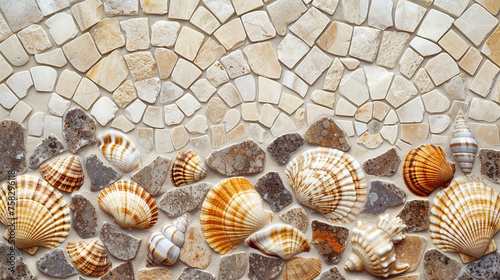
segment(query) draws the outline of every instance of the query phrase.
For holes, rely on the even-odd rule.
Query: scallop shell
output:
[[[157,222],[158,216],[157,204],[155,200],[144,188],[133,182],[125,180],[121,180],[114,183],[101,191],[99,195],[98,202],[103,211],[113,216],[117,224],[124,228],[142,228],[147,229],[152,227]]]
[[[60,245],[68,235],[70,230],[70,213],[69,208],[64,198],[60,192],[41,179],[31,176],[18,176],[13,179],[6,182],[0,190],[0,221],[7,227],[4,236],[8,241],[11,235],[14,239],[16,247],[24,250],[30,254],[34,254],[39,246],[50,248],[54,248]],[[15,218],[15,228],[12,236],[8,225],[11,224]],[[15,200],[11,199],[15,196]]]
[[[85,241],[68,242],[66,248],[67,252],[75,267],[83,274],[93,277],[100,277],[107,273],[111,269],[112,265],[111,261],[104,246],[100,240],[89,240]]]
[[[245,245],[260,250],[265,253],[271,255],[278,256],[286,261],[290,259],[297,254],[304,251],[309,253],[310,246],[304,235],[297,229],[289,225],[280,224],[276,224],[271,226],[250,235],[245,241]]]
[[[480,258],[485,252],[491,240],[500,228],[500,195],[495,191],[477,178],[469,178],[465,179],[457,179],[453,181],[449,188],[437,194],[431,209],[430,220],[430,235],[434,245],[444,252],[459,252],[475,258]]]
[[[464,174],[469,174],[472,170],[478,145],[473,136],[466,121],[464,116],[461,113],[457,118],[450,145],[452,151],[455,159]]]
[[[353,254],[348,258],[344,269],[348,271],[366,271],[376,276],[388,277],[389,275],[393,275],[403,273],[409,268],[409,264],[397,264],[394,244],[405,238],[402,232],[406,226],[402,222],[401,218],[393,218],[386,214],[379,218],[377,227],[367,227],[359,220],[353,231],[353,235],[351,239]]]
[[[438,187],[445,188],[448,186],[455,173],[455,164],[446,162],[445,153],[441,147],[428,144],[424,144],[410,151],[406,157],[403,168],[403,176],[405,184],[411,193],[415,195],[427,197]]]
[[[341,151],[335,149],[321,148],[316,148],[307,151],[295,158],[289,163],[285,172],[286,179],[292,187],[296,195],[298,202],[310,208],[319,212],[332,222],[347,222],[352,221],[361,210],[366,199],[367,190],[367,186],[364,173],[359,163],[351,156]]]
[[[135,169],[140,167],[140,153],[133,143],[128,139],[128,137],[121,133],[116,131],[112,131],[99,135],[97,139],[98,141],[98,146],[101,152],[111,164],[120,170],[124,172],[129,172]]]
[[[190,150],[181,150],[178,154],[172,165],[170,174],[172,183],[175,186],[180,186],[198,181],[205,177],[207,173],[207,169],[205,164],[201,158],[197,154]]]
[[[205,239],[212,249],[221,254],[229,253],[239,246],[246,238],[256,231],[266,226],[269,222],[268,215],[263,209],[261,197],[247,179],[240,177],[236,177],[223,180],[214,186],[208,193],[202,207],[200,218],[201,229]]]
[[[297,257],[287,262],[287,267],[283,275],[283,280],[312,280],[321,273],[322,265],[321,260],[308,258]]]
[[[81,162],[77,156],[70,156],[62,158],[53,160],[41,166],[40,169],[43,177],[49,184],[58,189],[67,192],[72,192],[80,189],[84,182],[84,174]]]
[[[149,265],[160,264],[171,265],[176,262],[180,254],[180,249],[184,242],[185,237],[184,234],[186,230],[189,215],[187,213],[177,219],[171,224],[163,226],[161,232],[154,232],[151,236],[148,242],[148,251],[149,249],[147,264]]]

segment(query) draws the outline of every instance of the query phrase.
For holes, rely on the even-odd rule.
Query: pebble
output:
[[[430,208],[428,200],[410,200],[412,201],[407,201],[403,208],[399,213],[397,217],[401,218],[403,222],[406,226],[405,232],[409,233],[421,231],[428,229],[429,225],[429,220]]]
[[[155,132],[154,137],[155,151],[160,154],[162,153],[166,153],[173,152],[174,150],[173,144],[171,138],[171,130],[167,129],[156,129]]]
[[[223,23],[235,12],[230,0],[203,0],[203,2],[207,7],[219,20],[219,21]]]
[[[390,104],[395,108],[397,108],[404,104],[418,93],[416,89],[412,83],[401,76],[396,75],[386,97],[386,101]]]
[[[0,279],[11,280],[9,279],[22,280],[36,280],[37,278],[32,274],[24,260],[22,255],[20,251],[14,246],[4,242],[0,242],[0,267],[5,268],[0,271]],[[13,257],[14,268],[10,269],[5,269],[11,267],[12,267],[11,262]],[[1,9],[4,6],[0,6]]]
[[[291,26],[290,26],[289,30],[296,35],[310,46],[312,47],[316,40],[326,27],[330,21],[330,19],[320,11],[314,7],[312,7],[303,15]]]
[[[290,158],[291,154],[301,147],[304,143],[304,138],[300,134],[296,133],[290,133],[277,137],[273,142],[268,145],[267,150],[270,154],[271,158],[275,160],[278,164],[283,165],[287,163]]]
[[[122,115],[121,115],[116,118],[115,118],[111,124],[111,127],[122,131],[125,133],[127,133],[134,129],[135,127],[132,122],[131,122]]]
[[[141,280],[171,280],[173,275],[171,271],[168,269],[164,267],[155,267],[153,268],[143,268],[139,270],[138,275],[138,279]]]
[[[407,0],[398,1],[396,8],[394,19],[395,27],[398,30],[405,31],[411,33],[413,33],[426,13],[426,8],[411,2]]]
[[[200,69],[193,64],[181,58],[179,58],[172,73],[171,80],[185,89],[188,89],[191,85],[202,73]]]
[[[133,266],[131,262],[127,262],[119,265],[113,268],[103,276],[102,275],[101,280],[135,280],[134,275]]]
[[[57,45],[61,45],[73,38],[78,34],[78,30],[76,25],[74,22],[73,18],[70,14],[64,13],[58,13],[45,20],[45,24],[48,28],[49,33],[52,38]]]
[[[96,125],[92,118],[88,115],[82,110],[78,108],[74,108],[66,112],[64,116],[63,130],[63,134],[69,151],[74,154],[79,150],[84,147],[96,143],[96,137],[95,133],[96,129]]]
[[[42,136],[44,128],[45,117],[45,113],[41,112],[35,112],[30,118],[28,122],[28,128],[27,130],[29,135],[38,137]]]
[[[187,267],[182,270],[182,271],[181,275],[176,279],[179,280],[194,280],[192,279],[201,280],[214,280],[216,279],[214,275],[206,271],[194,268]]]
[[[66,278],[73,275],[77,273],[76,269],[68,262],[66,258],[63,249],[57,248],[48,252],[39,259],[36,263],[37,269],[50,276],[58,278]]]
[[[458,262],[450,258],[437,249],[430,249],[425,252],[424,257],[424,275],[425,279],[432,280],[453,280],[459,275],[461,267]]]
[[[91,155],[87,157],[85,164],[86,169],[88,174],[90,178],[90,191],[98,191],[103,189],[116,181],[121,178],[121,174],[117,173],[114,169],[105,165],[95,154],[91,154]]]
[[[347,75],[344,75],[340,83],[339,91],[343,96],[356,105],[359,106],[366,102],[369,98],[369,93],[368,89],[366,85],[366,81],[365,74],[363,69],[359,69]]]
[[[126,47],[127,51],[131,52],[139,50],[146,50],[150,48],[150,40],[149,31],[148,18],[135,18],[131,19],[125,20],[120,21],[120,25],[122,29],[125,33],[126,39]]]
[[[72,66],[77,70],[81,72],[85,72],[89,70],[94,64],[98,62],[101,56],[90,34],[89,33],[85,33],[78,37],[67,43],[63,47],[63,51],[66,57]],[[94,1],[92,0],[86,0],[89,1]]]
[[[164,119],[165,117],[165,122],[167,126],[178,124],[182,122],[184,118],[184,114],[182,112],[178,107],[176,104],[171,104],[164,107],[165,114]]]
[[[382,35],[382,33],[380,30],[368,27],[358,27],[354,27],[354,28],[349,55],[356,58],[370,62],[374,62],[374,61],[377,56]]]
[[[249,279],[254,280],[269,280],[274,279],[280,274],[283,269],[284,263],[281,259],[272,257],[265,256],[260,254],[251,252],[249,256],[249,271],[248,275]],[[277,1],[283,1],[279,0]]]
[[[388,31],[384,31],[382,37],[377,57],[377,65],[382,66],[388,68],[393,68],[397,63],[403,52],[405,47],[410,39],[410,34],[404,32]]]
[[[177,150],[183,147],[187,144],[189,140],[189,136],[184,126],[182,125],[181,125],[176,127],[171,130],[171,138],[172,144],[175,150]]]
[[[418,268],[428,242],[426,238],[420,236],[412,235],[406,235],[405,239],[395,244],[394,249],[396,253],[396,257],[399,262],[409,264],[409,268],[408,268],[407,272],[413,272]]]
[[[278,58],[283,64],[289,68],[293,68],[296,64],[309,50],[309,46],[303,42],[303,41],[291,34],[287,34],[277,47],[277,52]]]
[[[57,71],[51,67],[47,66],[35,66],[30,69],[30,71],[34,85],[36,91],[43,92],[49,92],[53,91],[54,87],[57,77]]]
[[[444,111],[444,109],[447,105],[449,109],[449,103],[448,99],[441,94],[436,90],[436,95],[432,92],[426,93],[423,98],[419,96],[411,100],[396,110],[396,112],[401,123],[418,123],[422,122],[424,115],[424,103],[425,101],[426,108],[428,112],[438,113]],[[432,103],[432,101],[438,101],[443,102],[440,104]],[[444,97],[445,100],[443,100],[439,97]],[[425,98],[428,94],[428,98]],[[424,101],[423,103],[422,98]]]
[[[296,256],[289,260],[286,264],[286,268],[283,277],[283,279],[287,280],[292,279],[298,279],[311,280],[320,274],[322,265],[321,260],[316,258],[307,258]]]
[[[221,87],[221,88],[218,92],[218,94],[225,102],[231,108],[236,106],[242,103],[242,99],[234,85],[230,83],[228,83]]]
[[[465,267],[466,270],[470,275],[479,279],[499,279],[500,273],[500,255],[497,251],[486,255],[477,260],[468,263]]]
[[[111,92],[118,88],[122,82],[126,80],[129,70],[120,50],[116,50],[106,57],[102,58],[98,63],[91,68],[87,74],[87,77],[108,91]]]
[[[250,73],[250,67],[246,59],[245,59],[241,50],[236,50],[221,58],[221,62],[225,68],[230,78],[233,79],[246,75]],[[250,75],[246,77],[253,77]]]
[[[197,56],[193,62],[200,68],[204,70],[214,63],[215,61],[220,59],[226,52],[225,48],[221,45],[215,40],[209,37],[205,43],[202,46]]]
[[[367,196],[367,200],[363,208],[362,212],[368,213],[379,214],[383,213],[386,209],[390,207],[402,205],[406,200],[407,195],[403,190],[392,183],[383,181],[376,180],[371,182],[370,190]]]
[[[147,107],[148,106],[141,101],[142,100],[137,99],[131,103],[125,110],[125,115],[128,119],[134,123],[138,123],[140,122],[145,111]]]
[[[479,152],[479,157],[481,165],[481,174],[485,176],[495,183],[500,183],[500,151],[495,150],[491,149],[481,149]]]
[[[29,168],[34,169],[38,168],[42,163],[51,158],[65,151],[63,144],[54,134],[49,134],[45,139],[36,146],[32,154],[29,159]]]
[[[201,230],[199,226],[191,225],[188,229],[185,235],[185,239],[184,244],[181,249],[179,259],[188,266],[203,269],[207,268],[211,261],[211,250],[207,243],[206,243]]]
[[[208,129],[208,125],[207,118],[203,115],[197,115],[188,122],[185,126],[188,131],[193,134],[205,134]]]
[[[96,236],[98,232],[97,218],[97,214],[95,208],[87,198],[80,194],[76,193],[72,194],[72,198],[70,206],[72,221],[72,226],[76,231],[81,238],[88,238]]]
[[[173,70],[178,59],[178,56],[173,52],[167,49],[161,48],[156,48],[154,52],[154,56],[156,60],[160,79],[168,79],[170,76]]]
[[[304,209],[300,206],[296,206],[280,214],[280,219],[284,222],[291,225],[299,230],[304,233],[306,232],[308,225],[308,216]]]
[[[180,23],[172,21],[167,21],[161,20],[155,22],[151,27],[151,46],[172,48],[176,42],[180,29]]]
[[[314,83],[322,74],[325,71],[329,68],[333,61],[331,58],[318,48],[319,47],[314,46],[311,50],[295,69],[295,73],[310,85],[314,84]]]
[[[208,80],[204,79],[199,79],[189,88],[200,102],[207,102],[210,98],[216,91],[216,89]],[[168,83],[170,82],[165,82],[164,85]],[[162,100],[160,96],[160,98],[160,103]],[[177,97],[177,94],[173,95]],[[162,86],[162,90],[163,92],[163,88]]]
[[[184,26],[181,30],[177,38],[174,49],[177,54],[185,58],[190,61],[194,60],[204,40],[204,36],[202,33],[188,27]]]
[[[248,37],[251,42],[258,42],[268,40],[274,38],[276,35],[276,31],[269,18],[268,14],[264,11],[255,11],[242,15],[241,19],[245,29]]]
[[[12,32],[16,32],[30,25],[30,24],[37,23],[42,20],[43,16],[36,3],[32,0],[19,0],[21,1],[9,2],[11,1],[4,2],[0,4],[0,9],[3,13]]]
[[[486,60],[484,64],[483,64],[478,72],[469,86],[469,90],[485,98],[490,92],[495,78],[500,71],[500,68],[498,67],[490,61]]]
[[[16,176],[22,174],[27,170],[25,141],[26,137],[26,129],[18,122],[10,120],[5,120],[0,123],[0,152],[3,156],[0,160],[0,180],[3,180],[7,178],[9,172],[14,171]],[[12,141],[12,139],[18,139],[18,141]]]
[[[151,52],[147,51],[137,52],[128,54],[124,56],[125,61],[132,76],[136,82],[134,85],[138,87],[140,81],[145,80],[150,80],[150,83],[156,82],[158,89],[155,91],[159,92],[159,79],[157,77],[156,62]],[[149,98],[145,97],[149,103],[154,103],[154,100],[149,101]],[[158,94],[157,92],[155,98]],[[142,89],[144,86],[141,86]],[[158,81],[154,80],[158,79]]]
[[[41,53],[46,50],[51,48],[52,46],[47,34],[43,28],[40,25],[34,24],[29,26],[17,33],[19,39],[28,53],[32,55]]]
[[[219,28],[213,34],[218,41],[222,44],[227,51],[229,51],[243,45],[247,37],[242,23],[240,18],[236,18],[223,25]]]
[[[17,36],[13,35],[5,39],[0,45],[0,51],[10,63],[14,66],[21,66],[25,64],[29,61],[29,57],[20,42]]]
[[[248,263],[248,257],[247,253],[241,252],[242,253],[237,253],[226,256],[222,256],[220,259],[220,265],[218,277],[219,280],[236,280],[241,278],[245,274]]]
[[[136,182],[142,187],[146,189],[153,197],[160,192],[163,185],[168,175],[171,160],[162,156],[158,156],[156,159],[149,164],[145,166],[134,174],[131,178]]]
[[[108,252],[113,256],[121,260],[125,261],[132,260],[136,255],[138,251],[141,239],[120,230],[116,225],[104,222],[99,234],[100,238],[104,244]]]
[[[380,100],[385,99],[386,96],[394,76],[394,73],[390,72],[383,68],[375,65],[367,65],[363,68],[365,72],[367,85],[370,93],[370,97],[374,100]]]
[[[345,279],[336,266],[324,272],[321,276],[319,280],[345,280]]]
[[[258,144],[251,140],[246,140],[240,143],[232,145],[223,149],[212,152],[207,159],[207,163],[210,168],[218,172],[227,176],[235,176],[256,174],[262,172],[264,169],[265,152],[260,148]]]
[[[70,99],[72,98],[76,90],[79,85],[82,78],[79,74],[73,71],[67,69],[63,71],[59,77],[55,91],[57,93],[63,97]],[[32,80],[31,82],[31,86],[33,84]],[[30,75],[30,79],[31,81],[31,77]]]
[[[171,19],[188,20],[190,19],[198,4],[199,0],[173,0],[169,2],[171,3],[170,4],[168,17]]]
[[[255,74],[266,77],[272,79],[279,79],[281,76],[281,67],[276,54],[270,42],[265,42],[263,43],[258,43],[250,45],[245,47],[243,51],[247,57],[250,67]]]
[[[209,183],[202,182],[202,183],[195,184],[183,187],[177,188],[172,189],[166,192],[158,202],[158,208],[166,213],[169,218],[175,218],[180,216],[185,213],[190,212],[194,210],[200,209],[211,186]]]
[[[210,127],[211,135],[212,136],[211,140],[213,149],[221,147],[225,145],[227,141],[226,136],[224,125],[220,124],[222,125],[214,125]]]
[[[350,149],[350,145],[347,138],[345,133],[335,122],[332,117],[324,117],[314,123],[306,130],[305,135],[305,139],[309,144],[321,146],[331,148],[338,149],[345,152]]]
[[[37,63],[44,65],[46,65],[58,67],[62,67],[66,65],[67,61],[65,57],[61,48],[57,48],[59,49],[54,49],[54,50],[39,54],[35,54],[35,59]]]
[[[114,102],[109,98],[105,96],[99,99],[99,100],[95,102],[90,113],[96,120],[101,126],[106,126],[115,116],[115,114],[118,110],[118,108]]]
[[[330,265],[338,263],[342,257],[349,235],[349,229],[345,228],[346,227],[335,226],[315,220],[312,223],[312,238],[311,243],[318,251],[322,256],[325,262]]]
[[[11,90],[15,93],[17,97],[22,98],[24,98],[27,94],[28,89],[32,86],[33,86],[33,82],[29,71],[21,71],[15,73],[9,77],[6,81],[6,83]]]
[[[450,117],[446,115],[436,115],[434,116],[430,116],[428,117],[428,121],[430,128],[431,133],[436,133],[438,134],[443,132],[449,127],[450,123]]]
[[[143,119],[143,123],[149,126],[156,128],[163,128],[164,126],[163,116],[163,112],[161,107],[152,106],[148,106],[144,114]]]
[[[484,121],[489,122],[494,122],[500,118],[500,106],[497,104],[489,100],[485,100],[480,98],[473,98],[470,103],[469,118],[476,120]],[[462,110],[465,111],[467,110]]]
[[[277,172],[268,172],[268,173],[258,179],[258,180],[254,187],[263,199],[269,203],[271,208],[274,212],[278,212],[293,202],[292,194],[285,188],[281,179]]]

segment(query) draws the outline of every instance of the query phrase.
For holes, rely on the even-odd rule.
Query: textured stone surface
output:
[[[95,154],[91,154],[91,155],[87,157],[85,165],[90,178],[90,187],[91,191],[98,191],[108,186],[118,180],[121,176],[121,174],[117,172],[112,168],[105,165]]]
[[[264,200],[265,200],[270,204],[271,208],[274,212],[278,212],[294,201],[291,194],[284,186],[278,172],[269,172],[260,178],[257,182],[254,187]]]
[[[500,151],[495,150],[491,149],[481,149],[478,155],[480,160],[481,166],[481,174],[485,176],[495,183],[500,183]]]
[[[214,275],[206,271],[194,268],[187,267],[185,268],[184,268],[181,274],[177,279],[178,280],[194,280],[192,279],[201,280],[214,280],[216,279]]]
[[[284,212],[280,215],[280,219],[284,222],[291,225],[296,228],[300,230],[302,232],[306,232],[308,225],[308,216],[304,209],[300,206],[296,206]]]
[[[115,225],[104,222],[99,235],[107,250],[111,255],[121,260],[126,261],[133,259],[136,255],[138,251],[141,239],[129,234],[122,231]]]
[[[429,280],[452,280],[456,278],[459,274],[461,266],[458,262],[450,258],[438,250],[436,249],[430,249],[425,252],[424,257],[424,279]]]
[[[329,270],[326,271],[321,275],[319,280],[345,280],[345,279],[340,272],[337,267],[334,267]]]
[[[280,274],[283,269],[284,263],[281,259],[277,258],[269,257],[259,254],[255,253],[250,253],[249,260],[249,271],[248,275],[249,279],[254,280],[269,280],[274,279]]]
[[[3,267],[0,271],[0,279],[5,280],[35,280],[37,279],[31,272],[26,264],[22,255],[20,251],[13,245],[9,245],[8,243],[0,242],[0,267]],[[13,264],[11,261],[13,257]],[[7,269],[12,268],[13,269]]]
[[[239,279],[243,276],[246,271],[247,266],[248,262],[248,257],[247,253],[238,253],[220,257],[220,265],[218,277],[219,280],[235,280]]]
[[[277,137],[272,143],[268,145],[267,150],[270,154],[271,158],[275,160],[278,164],[283,165],[287,163],[292,153],[301,147],[304,143],[304,138],[300,134],[296,133],[290,133]]]
[[[315,145],[342,150],[342,151],[346,152],[350,149],[350,145],[347,138],[345,133],[335,122],[332,117],[324,117],[317,121],[310,126],[307,130],[305,134],[306,141],[310,144]]]
[[[162,156],[158,156],[155,160],[137,172],[132,176],[132,179],[149,192],[153,196],[157,194],[161,191],[162,186],[169,173],[170,162],[171,160]]]
[[[203,182],[203,183],[196,184],[183,187],[175,188],[166,192],[164,196],[158,201],[158,208],[163,211],[171,218],[177,217],[187,212],[194,211],[192,210],[200,209],[205,197],[212,186],[208,183]]]
[[[39,259],[36,263],[37,269],[50,276],[60,278],[66,278],[77,273],[76,269],[68,262],[65,256],[63,249],[57,248],[48,252]]]
[[[64,147],[62,143],[55,135],[51,133],[41,142],[36,146],[32,154],[29,159],[29,166],[31,169],[35,169],[39,166],[45,161],[60,153],[64,152]]]
[[[466,265],[465,268],[470,275],[479,279],[500,279],[500,255],[497,251],[484,256],[481,258],[471,262]]]
[[[164,267],[156,267],[152,268],[143,268],[139,270],[138,275],[138,280],[171,280],[172,278],[172,272],[168,269]]]
[[[10,175],[19,175],[23,173],[27,170],[26,153],[25,140],[26,142],[26,130],[22,125],[15,121],[10,120],[6,120],[0,123],[0,153],[2,156],[0,160],[0,180],[4,180]],[[11,174],[12,170],[15,174]]]
[[[396,257],[399,262],[409,264],[409,268],[408,268],[407,272],[415,271],[418,267],[422,258],[425,249],[428,242],[426,238],[420,236],[412,235],[406,235],[406,238],[396,244],[395,244],[394,248],[396,253]]]
[[[401,162],[401,160],[397,153],[395,147],[386,152],[374,158],[369,159],[363,163],[363,169],[366,173],[370,175],[381,176],[391,176],[396,173]]]
[[[252,140],[247,140],[237,144],[235,144],[223,149],[212,152],[207,159],[207,163],[209,167],[218,172],[227,176],[249,175],[261,172],[264,170],[265,153],[259,146],[259,145]]]
[[[412,200],[407,202],[403,208],[399,213],[397,217],[401,218],[403,222],[407,227],[406,227],[405,231],[409,233],[421,231],[428,229],[429,225],[429,219],[430,209],[428,200]]]
[[[349,229],[345,228],[346,227],[335,226],[315,220],[312,223],[312,238],[311,243],[318,251],[322,256],[326,263],[330,265],[338,263],[342,257],[349,235]]]
[[[76,231],[81,238],[87,238],[96,236],[98,232],[97,218],[97,214],[95,208],[89,200],[80,194],[77,193],[72,195],[72,198],[70,206],[72,221],[72,226]]]
[[[212,250],[205,241],[200,226],[191,225],[188,229],[185,235],[185,240],[180,252],[179,259],[188,266],[203,269],[207,268],[211,261],[211,254]],[[185,278],[188,279],[193,279],[191,278]]]
[[[362,212],[368,213],[379,214],[383,213],[387,208],[395,206],[402,205],[406,200],[407,196],[405,192],[394,184],[389,182],[381,181],[375,180],[377,181],[371,181],[370,189],[364,206]]]
[[[131,262],[127,262],[119,265],[115,267],[104,275],[101,279],[102,280],[134,280],[134,274],[133,267]]]
[[[66,112],[63,122],[63,135],[65,139],[68,150],[72,153],[76,153],[82,148],[88,145],[96,144],[96,125],[93,119],[82,110],[78,108],[74,108]]]

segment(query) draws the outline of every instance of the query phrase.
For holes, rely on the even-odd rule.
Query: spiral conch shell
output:
[[[350,271],[366,271],[374,275],[386,277],[397,274],[403,273],[409,268],[409,264],[397,264],[394,243],[398,243],[406,237],[402,233],[405,227],[400,218],[393,218],[386,214],[379,218],[377,227],[367,227],[360,220],[353,231],[353,235],[351,239],[353,253],[346,262],[344,269]]]
[[[83,274],[94,277],[100,277],[107,273],[111,269],[112,265],[111,261],[104,246],[100,240],[90,240],[86,241],[68,242],[66,248],[67,252],[75,267]]]
[[[151,236],[148,242],[148,251],[149,249],[147,264],[150,265],[158,264],[171,265],[176,262],[180,254],[180,249],[184,242],[185,236],[184,236],[187,226],[189,216],[187,213],[177,219],[171,224],[163,226],[161,232],[154,232]]]
[[[155,200],[144,188],[133,182],[125,180],[122,180],[114,183],[101,191],[98,198],[98,202],[103,211],[113,216],[117,224],[124,228],[132,228],[130,227],[147,229],[153,227],[158,218],[157,204]]]
[[[175,186],[180,186],[198,181],[205,177],[207,173],[207,169],[205,164],[199,155],[190,150],[181,150],[178,154],[175,160],[173,161],[170,174],[172,183]]]
[[[456,121],[455,125],[455,129],[452,135],[452,140],[450,146],[456,161],[464,174],[469,174],[472,170],[475,159],[475,155],[477,150],[477,143],[473,137],[465,118],[462,114],[459,114]]]
[[[285,172],[286,179],[292,187],[296,195],[298,202],[310,208],[319,212],[332,222],[347,222],[352,221],[361,210],[366,199],[367,190],[367,186],[364,173],[359,163],[351,156],[341,151],[335,149],[321,148],[315,148],[307,151],[295,158],[289,163]]]
[[[72,192],[80,189],[84,182],[84,174],[81,162],[77,156],[69,156],[62,158],[53,160],[41,166],[40,169],[43,177],[49,184],[58,189],[67,192]]]
[[[16,247],[24,250],[30,254],[34,254],[39,246],[50,248],[54,248],[60,245],[68,235],[70,230],[70,215],[69,208],[64,198],[59,191],[54,188],[41,179],[31,176],[18,176],[13,179],[6,182],[0,190],[0,221],[7,227],[4,236],[7,240],[14,239]],[[12,232],[10,226],[15,219],[15,227]]]
[[[455,164],[447,162],[444,151],[441,147],[428,144],[424,144],[410,151],[406,157],[405,160],[402,171],[405,184],[411,193],[415,195],[427,197],[438,187],[445,188],[448,186],[455,173]]]
[[[129,172],[135,169],[140,167],[140,153],[133,143],[128,139],[128,137],[121,133],[116,131],[112,131],[99,135],[97,139],[99,149],[106,159],[114,166],[120,170],[124,172]]]
[[[434,245],[439,249],[446,252],[456,252],[464,254],[474,258],[480,258],[485,252],[490,242],[493,238],[500,228],[500,195],[495,191],[477,178],[455,179],[447,189],[437,194],[431,209],[430,220],[430,235]]]
[[[261,197],[247,179],[240,177],[236,177],[223,180],[214,186],[208,193],[203,204],[200,216],[200,223],[202,232],[206,241],[212,249],[221,254],[225,254],[230,252],[237,248],[245,239],[253,233],[266,226],[269,222],[269,216],[263,209]]]
[[[286,261],[289,260],[297,254],[304,251],[309,253],[310,246],[304,235],[297,229],[289,225],[279,224],[275,224],[271,226],[250,235],[245,241],[245,245],[258,249],[267,254],[277,256]]]

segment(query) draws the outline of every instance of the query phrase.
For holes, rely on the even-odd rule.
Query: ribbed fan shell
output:
[[[308,260],[309,258],[296,257],[287,263],[287,267],[283,275],[283,280],[311,280],[321,273],[322,265],[321,260],[318,259]],[[293,268],[289,268],[288,266],[292,265],[293,263]]]
[[[466,121],[464,116],[461,113],[457,118],[450,145],[452,151],[455,159],[464,174],[469,174],[472,170],[478,145],[473,136]]]
[[[140,167],[140,153],[133,143],[128,139],[128,137],[121,133],[116,131],[112,131],[99,135],[97,139],[99,149],[103,155],[111,164],[120,170],[124,172],[129,172],[135,169]]]
[[[84,174],[81,162],[77,156],[70,156],[62,158],[53,160],[41,166],[40,169],[43,177],[49,184],[58,189],[67,192],[72,192],[80,189],[84,182]]]
[[[89,241],[68,242],[66,247],[68,255],[72,261],[74,266],[83,274],[94,277],[100,277],[107,273],[111,269],[112,265],[104,246],[100,240],[87,240]]]
[[[175,160],[173,161],[170,174],[172,183],[175,186],[180,186],[195,182],[200,180],[205,177],[207,173],[207,169],[205,164],[199,155],[190,150],[184,150],[179,152]]]

